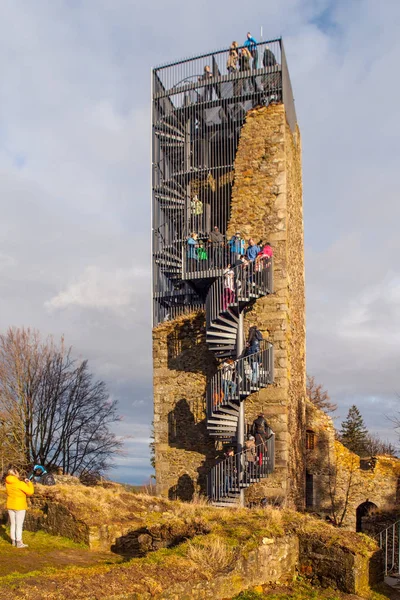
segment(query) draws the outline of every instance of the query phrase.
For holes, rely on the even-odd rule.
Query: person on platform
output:
[[[197,249],[199,244],[198,237],[197,233],[192,232],[187,240],[187,247],[188,269],[190,271],[196,271],[197,269],[198,256],[197,255]]]
[[[239,68],[240,72],[246,72],[250,71],[250,66],[251,54],[247,48],[242,48],[239,52]],[[251,88],[251,84],[248,77],[245,77],[238,82],[238,95],[241,95],[243,92],[252,91],[248,88]]]
[[[235,264],[245,252],[245,242],[241,237],[240,232],[237,231],[230,239],[228,242],[228,246],[230,251],[231,257],[231,264]]]
[[[229,51],[227,63],[227,69],[228,73],[233,73],[237,71],[239,57],[238,48],[238,42],[234,41],[233,41],[229,49]]]
[[[213,76],[211,69],[209,65],[205,65],[203,75],[198,79],[201,81],[206,81],[208,82]],[[212,100],[213,90],[213,86],[211,85],[205,85],[204,88],[204,93],[203,95],[204,101],[210,100],[211,101]]]
[[[265,48],[263,55],[263,66],[266,68],[272,67],[276,65],[277,63],[275,56],[267,44]]]
[[[250,238],[248,247],[246,251],[246,256],[250,262],[256,261],[255,260],[261,249],[259,245],[256,244],[253,238]]]
[[[214,268],[223,268],[223,256],[224,236],[219,230],[218,226],[215,225],[212,232],[210,233],[209,240],[211,244],[212,254],[212,262]]]
[[[257,70],[258,66],[258,57],[257,42],[250,32],[247,32],[247,37],[244,43],[244,47],[249,51],[251,56],[253,60],[253,64],[252,66],[253,70]]]

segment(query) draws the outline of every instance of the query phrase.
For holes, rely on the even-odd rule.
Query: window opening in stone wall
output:
[[[306,472],[306,509],[309,509],[314,507],[314,485],[313,474]]]
[[[316,440],[315,432],[311,430],[307,430],[306,433],[306,450],[314,450],[315,448],[315,438]]]

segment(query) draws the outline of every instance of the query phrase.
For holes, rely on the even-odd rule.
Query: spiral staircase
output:
[[[273,292],[273,270],[272,259],[237,266],[233,270],[234,289],[227,291],[223,274],[212,283],[206,298],[206,339],[210,349],[219,360],[225,361],[208,384],[206,394],[207,416],[207,428],[209,435],[220,441],[233,444],[238,442],[238,428],[241,403],[251,394],[260,390],[273,383],[273,347],[268,341],[261,341],[257,351],[247,355],[237,357],[238,341],[240,334],[240,320],[244,311],[258,299]],[[219,506],[228,506],[239,504],[242,490],[268,476],[274,470],[274,435],[267,440],[267,452],[261,447],[256,447],[256,459],[254,464],[246,464],[244,449],[221,461],[211,469],[208,479],[208,495],[212,504]]]

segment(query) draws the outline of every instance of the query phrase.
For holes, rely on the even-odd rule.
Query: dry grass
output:
[[[186,555],[193,563],[196,568],[205,576],[210,579],[217,573],[226,572],[232,570],[236,559],[236,554],[233,548],[229,546],[224,540],[217,536],[207,536],[202,539],[198,538],[187,543],[187,548]]]

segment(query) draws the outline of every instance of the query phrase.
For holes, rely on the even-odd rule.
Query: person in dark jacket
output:
[[[213,230],[210,234],[209,239],[210,244],[211,242],[212,256],[212,266],[215,268],[222,268],[226,266],[223,263],[223,256],[224,236],[219,230],[218,226],[214,226]]]
[[[273,102],[277,102],[279,99],[280,77],[280,73],[272,72],[273,73],[265,74],[262,78],[262,83],[264,90],[268,95],[268,103]],[[266,46],[263,56],[263,64],[264,68],[273,70],[272,69],[277,63],[275,56],[268,46]]]
[[[268,454],[267,441],[274,435],[271,431],[263,413],[260,413],[256,419],[253,422],[251,429],[251,433],[255,438],[255,442],[258,456],[258,460],[260,467],[263,463],[263,457]]]
[[[263,58],[263,66],[266,68],[275,66],[277,63],[275,56],[268,46],[266,46],[264,51]]]
[[[247,341],[246,346],[248,350],[247,355],[253,354],[260,351],[260,342],[261,340],[259,331],[257,327],[258,326],[251,326],[249,330],[248,338]]]

